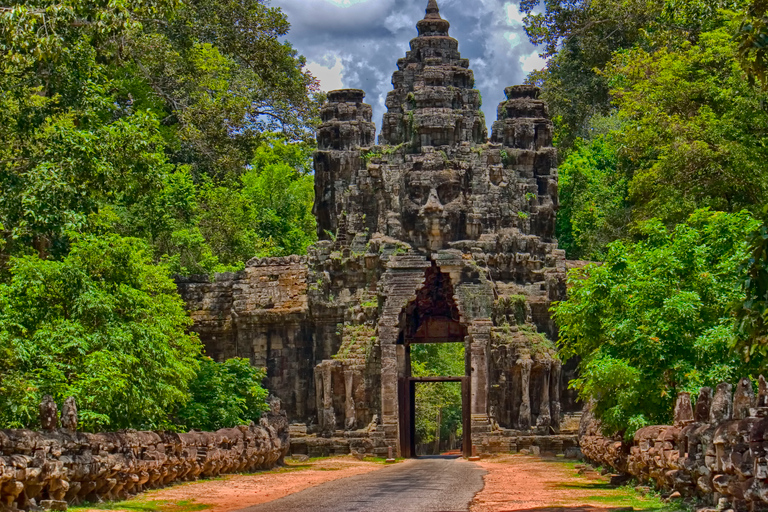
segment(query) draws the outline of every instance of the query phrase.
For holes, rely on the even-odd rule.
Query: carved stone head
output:
[[[467,204],[466,200],[467,192],[463,173],[459,170],[448,168],[426,169],[418,164],[404,174],[405,195],[402,207],[402,227],[410,241],[418,248],[437,250],[446,248],[449,242],[464,238],[466,228]]]
[[[63,429],[73,432],[77,431],[78,425],[78,413],[75,397],[68,397],[64,403],[62,409],[61,423]]]

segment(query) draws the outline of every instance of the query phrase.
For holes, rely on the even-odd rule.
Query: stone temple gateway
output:
[[[293,424],[293,451],[313,454],[357,451],[385,455],[390,448],[404,456],[413,456],[413,380],[410,365],[411,343],[465,343],[466,374],[454,377],[464,386],[464,453],[515,450],[533,445],[560,451],[576,440],[559,434],[563,415],[578,408],[564,391],[567,377],[551,341],[558,336],[549,311],[551,303],[565,298],[566,259],[553,237],[558,203],[556,157],[547,107],[533,86],[508,87],[489,141],[480,98],[468,60],[463,59],[435,0],[429,0],[425,18],[417,23],[418,34],[394,73],[377,146],[371,109],[360,90],[332,91],[323,107],[315,157],[315,209],[320,240],[305,257],[254,259],[240,273],[179,280],[179,288],[192,313],[196,329],[213,359],[244,357],[268,369],[268,386],[282,401]]]

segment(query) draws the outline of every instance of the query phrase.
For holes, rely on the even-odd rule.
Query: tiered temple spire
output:
[[[451,24],[446,20],[442,19],[439,12],[439,8],[436,0],[430,0],[426,10],[425,18],[417,23],[417,28],[420,36],[448,36],[448,32]]]
[[[406,144],[414,151],[426,146],[454,146],[463,142],[485,143],[487,136],[486,122],[480,109],[480,94],[474,87],[474,76],[469,67],[469,61],[462,58],[458,50],[458,41],[449,36],[450,22],[441,18],[436,0],[429,0],[425,17],[417,23],[418,36],[410,41],[410,49],[404,58],[398,61],[398,70],[393,75],[392,82],[395,89],[388,95],[386,104],[388,111],[384,116],[380,142],[394,146]]]

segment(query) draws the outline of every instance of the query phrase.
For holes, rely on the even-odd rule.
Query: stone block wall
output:
[[[580,432],[580,445],[585,457],[593,462],[633,476],[642,482],[652,482],[668,493],[678,492],[682,497],[694,498],[712,509],[751,512],[768,510],[768,387],[764,378],[760,376],[758,397],[755,396],[750,379],[741,379],[734,394],[732,384],[721,383],[714,392],[709,388],[702,389],[694,409],[689,395],[685,393],[679,396],[676,408],[674,425],[651,426],[639,430],[630,444],[619,439],[606,437],[601,432],[599,423],[588,413],[583,417]]]
[[[206,276],[177,277],[177,287],[194,322],[193,330],[198,333],[208,355],[218,362],[235,357],[247,358],[253,366],[267,368],[267,385],[271,392],[280,397],[292,419],[306,419],[314,417],[313,367],[316,358],[329,357],[333,354],[315,354],[314,331],[310,318],[307,293],[309,272],[306,258],[293,256],[282,258],[253,258],[242,272],[218,274],[212,279]]]
[[[70,422],[62,414],[62,424],[68,427],[59,429],[55,405],[48,399],[40,409],[49,419],[42,424],[49,428],[41,432],[25,430],[0,430],[0,512],[48,509],[65,511],[68,505],[107,500],[123,500],[142,491],[180,482],[271,468],[282,461],[288,450],[290,442],[287,418],[278,410],[266,415],[259,424],[209,432],[176,433],[128,431],[92,434],[76,432],[76,412],[69,410]]]

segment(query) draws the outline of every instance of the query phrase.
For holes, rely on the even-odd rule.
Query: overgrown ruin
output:
[[[570,398],[564,400],[564,370],[551,341],[558,336],[548,308],[566,295],[566,260],[554,237],[558,200],[556,158],[548,109],[534,86],[508,87],[489,141],[480,97],[468,59],[463,59],[435,0],[430,1],[406,56],[398,61],[377,146],[371,109],[362,90],[331,91],[323,108],[315,156],[315,206],[320,242],[309,249],[309,256],[251,260],[243,272],[180,280],[179,285],[209,355],[218,360],[240,356],[268,369],[269,390],[281,398],[292,422],[292,450],[314,454],[356,451],[386,455],[390,448],[404,456],[412,455],[413,417],[410,345],[414,343],[465,343],[466,374],[458,376],[463,383],[465,402],[465,453],[514,450],[535,444],[554,451],[576,442],[571,436],[559,436],[562,413],[578,409]]]

